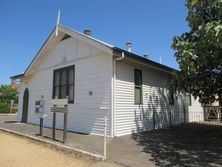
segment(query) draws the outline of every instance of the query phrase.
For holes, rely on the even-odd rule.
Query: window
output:
[[[192,99],[190,94],[189,97],[189,106],[192,106]]]
[[[135,104],[142,104],[142,93],[143,95],[142,90],[142,71],[137,69],[135,69],[134,72],[134,86],[135,84],[134,91],[134,96]]]
[[[69,99],[69,103],[73,103],[74,101],[74,74],[75,76],[74,70],[75,70],[74,66],[70,66],[63,68],[54,70],[53,77],[53,99],[57,98],[62,99],[67,97],[67,95]]]
[[[174,105],[174,92],[175,91],[171,90],[169,92],[169,105]]]
[[[186,95],[186,103],[190,106],[192,106],[192,100],[191,95]]]

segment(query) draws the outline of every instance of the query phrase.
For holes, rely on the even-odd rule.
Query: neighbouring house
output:
[[[152,61],[147,58],[136,55],[130,51],[130,43],[128,43],[129,51],[124,50],[91,37],[89,29],[83,34],[62,25],[57,25],[39,51],[20,79],[19,108],[17,118],[20,121],[35,124],[39,124],[39,118],[35,111],[35,102],[43,97],[45,102],[44,108],[47,115],[44,121],[44,126],[48,127],[52,126],[51,100],[54,98],[64,98],[69,97],[68,114],[68,130],[82,133],[103,135],[104,123],[104,117],[107,116],[108,120],[107,134],[111,137],[118,136],[161,128],[165,128],[174,125],[180,124],[187,121],[195,121],[203,120],[203,110],[200,103],[191,96],[185,96],[168,91],[165,86],[171,72],[176,70],[166,66]],[[63,115],[58,114],[57,121],[57,128],[63,128]]]
[[[23,74],[24,73],[20,74],[10,77],[11,81],[11,88],[16,89],[19,93],[19,86],[20,88],[19,84],[20,86],[20,80],[23,75]]]

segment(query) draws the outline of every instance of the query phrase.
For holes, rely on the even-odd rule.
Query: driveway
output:
[[[165,129],[130,135],[116,138],[112,140],[108,147],[108,158],[113,161],[132,167],[142,167],[163,166],[167,166],[171,167],[173,166],[202,167],[211,167],[222,166],[222,126],[218,126],[199,124],[191,123],[193,124],[185,124],[169,129]]]

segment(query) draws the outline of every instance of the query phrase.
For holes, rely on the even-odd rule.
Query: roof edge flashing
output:
[[[116,54],[123,52],[125,53],[125,57],[127,56],[131,56],[129,57],[134,58],[143,62],[144,63],[148,64],[148,65],[153,67],[156,68],[169,72],[180,71],[176,69],[170,67],[156,62],[149,59],[147,59],[134,53],[130,52],[127,51],[117,47],[115,47],[113,52]]]

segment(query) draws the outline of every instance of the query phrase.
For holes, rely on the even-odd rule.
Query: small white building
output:
[[[166,89],[166,82],[168,81],[170,73],[175,70],[171,68],[135,54],[98,40],[86,34],[77,32],[62,25],[58,25],[53,31],[44,44],[27,69],[21,77],[19,100],[18,121],[35,124],[39,124],[39,119],[35,111],[35,102],[43,98],[45,103],[44,108],[47,117],[44,121],[44,126],[48,127],[52,127],[51,99],[56,97],[61,98],[69,97],[68,114],[68,130],[78,132],[92,134],[103,134],[104,124],[104,117],[107,116],[108,120],[107,132],[110,137],[119,136],[141,131],[146,131],[161,128],[165,128],[174,125],[180,124],[186,121],[192,121],[203,120],[203,109],[197,100],[191,99],[191,104],[187,104],[184,96],[171,93]],[[63,128],[63,116],[58,113],[57,122],[57,128]],[[59,31],[56,36],[56,29]]]

